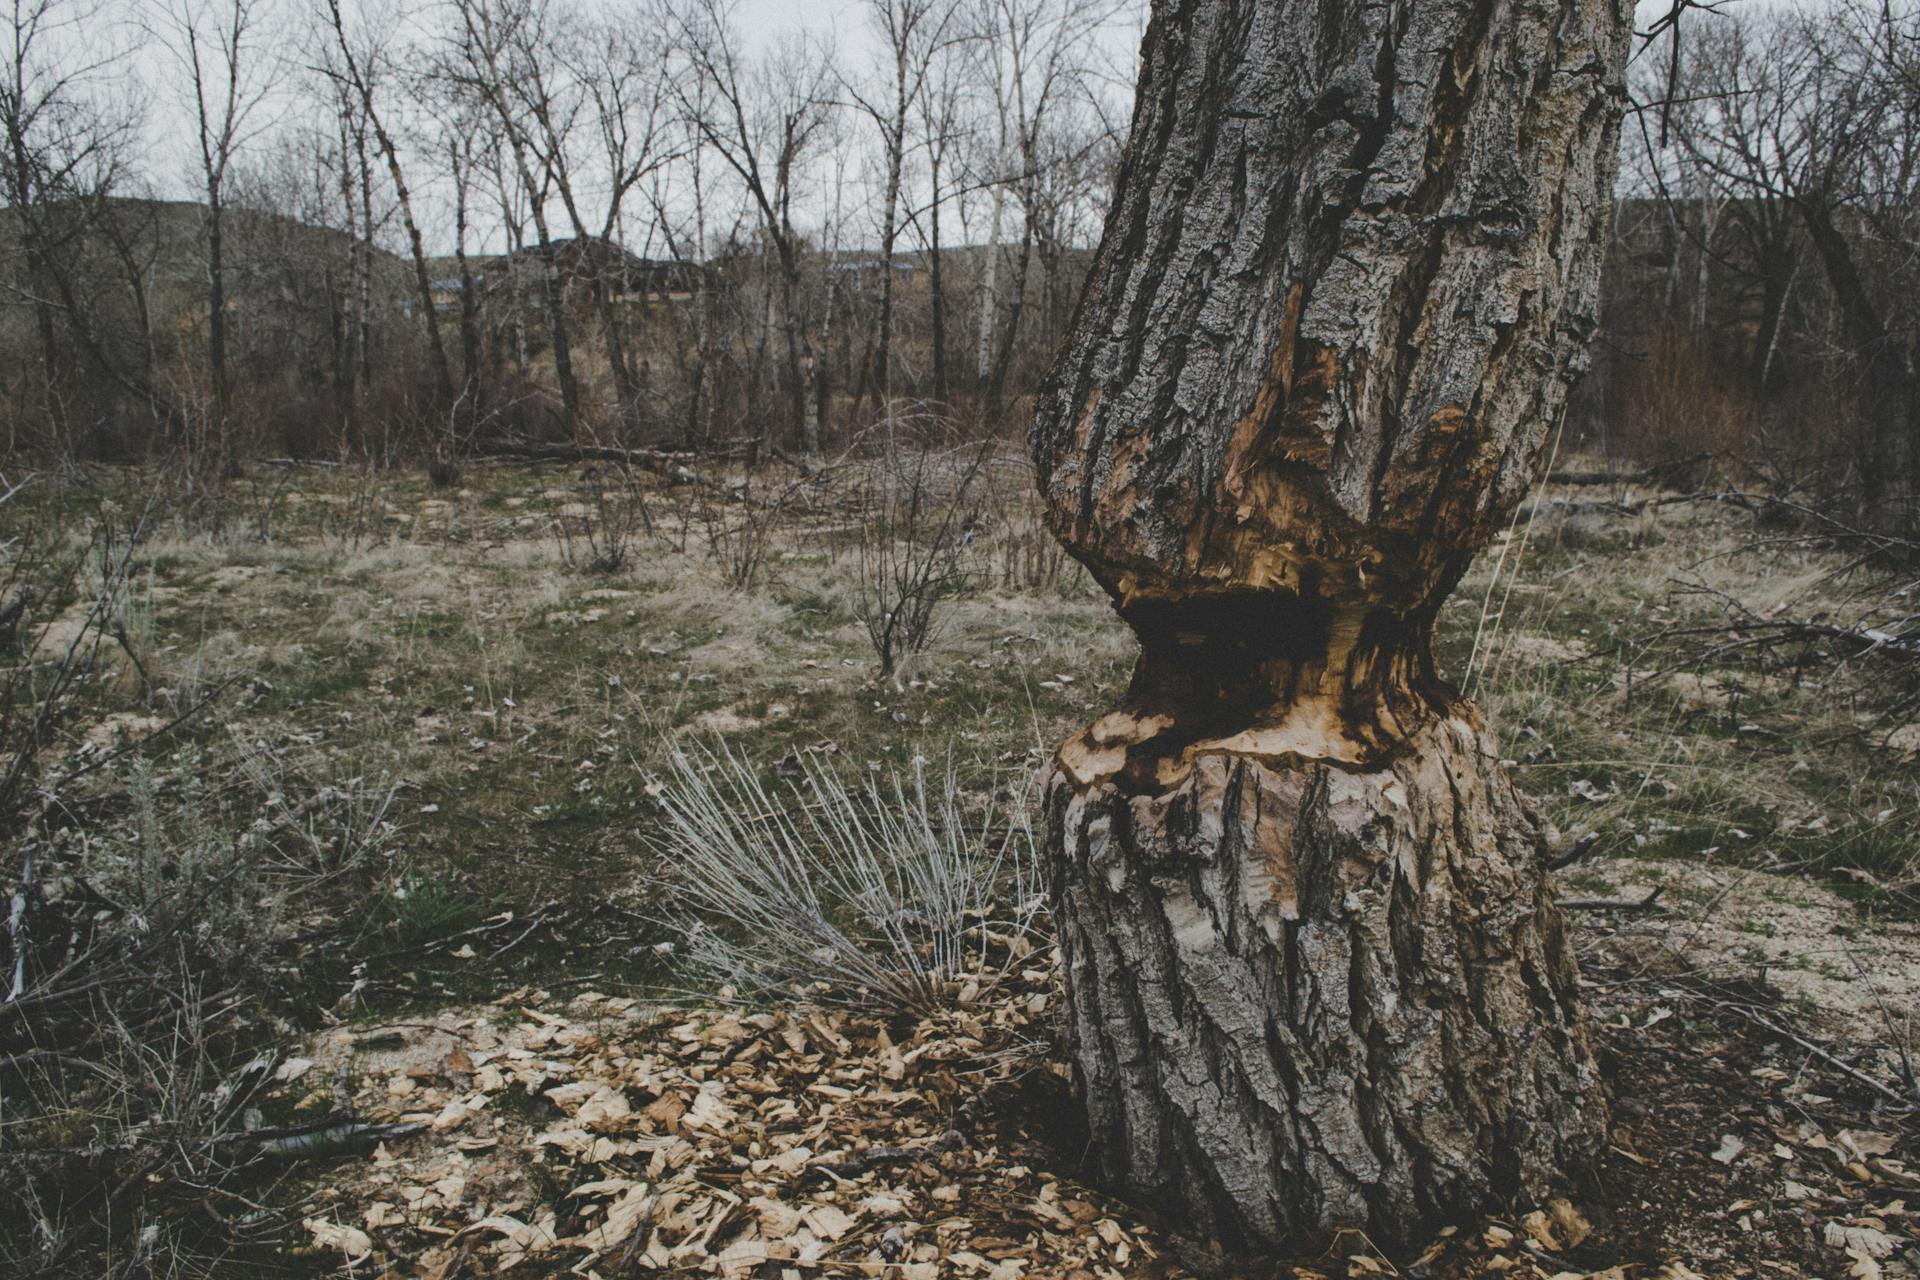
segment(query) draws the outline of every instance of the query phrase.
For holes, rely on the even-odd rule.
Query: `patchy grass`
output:
[[[1843,623],[1912,612],[1911,593],[1817,540],[1763,537],[1745,510],[1712,504],[1676,504],[1613,517],[1549,502],[1481,559],[1444,612],[1436,646],[1443,669],[1489,709],[1522,784],[1569,839],[1594,832],[1599,854],[1654,855],[1808,871],[1865,888],[1910,910],[1920,852],[1920,773],[1912,766],[1920,742],[1901,703],[1920,686],[1916,663],[1846,653],[1816,642],[1753,645],[1738,624],[1748,616]]]
[[[654,484],[633,490],[654,531],[637,530],[620,569],[581,562],[607,490],[597,477],[571,468],[472,466],[455,491],[433,490],[422,477],[315,470],[272,488],[273,516],[232,521],[245,536],[215,542],[157,518],[135,555],[133,653],[103,645],[100,668],[63,740],[71,752],[110,732],[120,741],[220,687],[228,691],[204,714],[141,753],[163,774],[187,746],[208,776],[238,775],[243,760],[266,752],[306,770],[380,779],[394,791],[379,869],[338,886],[335,929],[302,972],[314,1006],[342,1013],[408,1003],[438,982],[466,990],[578,974],[583,964],[623,978],[655,969],[635,895],[647,864],[640,837],[660,816],[647,787],[673,733],[721,736],[747,761],[832,758],[854,771],[904,766],[923,746],[952,754],[963,777],[984,785],[995,773],[1038,766],[1045,748],[1092,715],[1126,680],[1132,643],[1082,574],[1059,571],[1043,592],[1008,589],[1001,564],[1042,558],[1036,521],[989,521],[936,641],[888,682],[874,682],[874,658],[854,611],[854,545],[831,491],[782,499],[759,586],[734,588],[726,558],[708,546],[710,496]],[[16,517],[76,548],[94,525],[136,509],[152,478],[124,471],[90,489],[44,487]],[[543,923],[489,968],[434,944],[507,912],[520,921],[545,908]],[[88,775],[68,802],[114,812],[134,757]],[[48,607],[77,627],[89,600],[79,584]],[[514,936],[506,923],[468,942],[482,958]],[[1010,512],[1024,507],[1024,491],[991,499]],[[252,816],[237,805],[220,820],[242,827]],[[1001,466],[996,482],[1025,484],[1023,474]]]
[[[423,476],[332,470],[269,472],[235,486],[228,536],[212,540],[172,515],[155,475],[131,470],[30,490],[5,508],[6,591],[32,588],[26,623],[0,638],[0,663],[40,689],[67,644],[86,635],[103,574],[122,573],[109,624],[35,775],[51,796],[31,817],[37,876],[61,902],[103,902],[95,921],[144,923],[138,903],[211,904],[192,945],[234,973],[218,1036],[168,1069],[186,1099],[213,1062],[231,1066],[264,1041],[343,1022],[417,1017],[514,993],[657,995],[687,980],[666,956],[675,879],[656,864],[674,741],[723,738],[736,757],[778,778],[902,776],[919,756],[952,763],[963,808],[1042,764],[1053,745],[1110,706],[1128,680],[1135,646],[1097,591],[1043,531],[1022,463],[1009,455],[987,466],[957,585],[928,644],[883,678],[860,620],[858,512],[833,474],[714,477],[712,486],[613,483],[586,468],[472,465],[456,490],[434,489]],[[1568,840],[1591,833],[1595,851],[1567,877],[1584,894],[1662,883],[1672,903],[1705,910],[1719,881],[1673,867],[1803,872],[1866,913],[1913,915],[1920,864],[1920,741],[1903,710],[1920,686],[1908,665],[1815,640],[1751,644],[1750,618],[1867,621],[1913,613],[1884,577],[1810,536],[1759,538],[1745,510],[1709,504],[1650,506],[1633,515],[1545,502],[1481,560],[1443,613],[1435,651],[1443,671],[1484,705],[1525,788]],[[9,1139],[51,1123],[77,1148],[123,1099],[101,1090],[40,1116],[13,1090],[0,1117]],[[1774,946],[1763,905],[1727,925],[1729,933]]]
[[[340,884],[355,924],[341,964],[316,965],[312,981],[358,986],[357,1003],[412,997],[421,975],[472,970],[434,955],[433,942],[504,912],[576,911],[576,931],[560,938],[544,927],[501,957],[516,981],[581,960],[622,973],[653,939],[624,913],[646,866],[642,836],[660,816],[647,785],[674,733],[722,735],[742,758],[767,763],[833,756],[857,769],[899,768],[928,744],[952,753],[964,779],[1040,765],[1049,747],[1112,702],[1129,674],[1133,643],[1086,578],[1047,541],[1016,459],[989,466],[965,582],[928,649],[883,682],[857,617],[855,522],[829,481],[735,479],[733,490],[779,497],[757,586],[739,589],[714,493],[645,479],[629,487],[580,467],[471,465],[454,491],[434,489],[423,476],[315,470],[237,485],[234,536],[218,543],[151,516],[125,605],[127,645],[105,645],[80,718],[63,729],[70,752],[122,742],[224,687],[212,708],[145,753],[163,775],[183,748],[212,776],[266,752],[310,775],[379,779],[394,792],[378,879]],[[1702,632],[1726,617],[1727,597],[1776,616],[1841,616],[1864,583],[1837,552],[1810,540],[1758,542],[1745,511],[1683,504],[1623,516],[1547,504],[1482,559],[1444,612],[1436,647],[1443,670],[1486,706],[1526,787],[1565,834],[1598,833],[1599,851],[1813,868],[1898,902],[1914,878],[1920,786],[1907,740],[1880,718],[1911,675],[1774,650],[1727,648]],[[127,520],[151,502],[155,478],[128,470],[86,487],[42,487],[9,516],[42,544],[80,547],[92,523]],[[70,802],[114,808],[136,758],[93,772]],[[84,579],[40,606],[70,629],[87,603]],[[617,520],[629,554],[611,571],[579,551],[602,543]]]

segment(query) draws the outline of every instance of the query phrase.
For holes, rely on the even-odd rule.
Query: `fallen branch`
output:
[[[1683,458],[1650,466],[1635,472],[1595,471],[1577,471],[1571,470],[1550,472],[1546,479],[1549,484],[1572,486],[1628,485],[1650,483],[1669,473],[1687,469],[1710,459],[1711,455],[1703,451]]]
[[[1640,899],[1612,898],[1566,898],[1559,901],[1562,910],[1598,910],[1637,911],[1649,909],[1661,895],[1664,885],[1653,889]]]
[[[1911,1110],[1915,1104],[1914,1099],[1875,1079],[1849,1064],[1832,1052],[1783,1027],[1742,1004],[1729,1001],[1715,1001],[1720,1005],[1764,1029],[1787,1040],[1861,1084],[1865,1085],[1903,1110]]]
[[[225,1135],[198,1143],[200,1155],[217,1154],[227,1160],[245,1164],[257,1159],[291,1160],[363,1150],[425,1130],[425,1123],[378,1124],[339,1119],[331,1119],[295,1128],[261,1130]],[[0,1154],[0,1167],[12,1176],[42,1177],[105,1173],[125,1166],[132,1159],[138,1169],[161,1161],[180,1146],[176,1138],[158,1135],[126,1143],[83,1148],[47,1148],[18,1150]]]
[[[699,483],[704,479],[686,467],[688,461],[700,456],[692,453],[660,450],[630,449],[613,446],[574,444],[499,442],[477,447],[474,456],[568,463],[595,461],[615,462],[653,472],[677,483]]]
[[[1586,856],[1598,843],[1600,837],[1598,832],[1589,832],[1577,838],[1567,851],[1550,859],[1546,865],[1549,871],[1561,870]]]
[[[250,1141],[256,1144],[258,1157],[274,1159],[298,1159],[363,1150],[422,1131],[427,1127],[424,1123],[399,1123],[379,1124],[346,1120],[331,1120],[315,1125],[285,1130],[257,1131],[227,1139],[228,1144],[236,1144]]]

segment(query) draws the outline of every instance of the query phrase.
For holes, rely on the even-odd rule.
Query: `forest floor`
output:
[[[476,463],[449,489],[406,474],[258,467],[232,486],[221,537],[174,516],[145,471],[33,486],[0,510],[0,532],[32,605],[4,643],[10,700],[30,708],[76,641],[88,659],[38,760],[33,873],[50,904],[107,903],[73,933],[92,938],[193,882],[194,945],[227,968],[215,1054],[276,1048],[247,1126],[350,1114],[355,1124],[421,1125],[365,1154],[294,1161],[232,1203],[169,1204],[118,1256],[158,1247],[242,1274],[628,1274],[633,1267],[732,1274],[1137,1275],[1899,1276],[1920,1273],[1920,1163],[1911,1166],[1912,1017],[1920,991],[1920,662],[1884,628],[1916,611],[1911,591],[1819,521],[1730,501],[1665,502],[1630,487],[1549,491],[1476,566],[1441,617],[1437,659],[1488,711],[1521,783],[1558,834],[1598,1044],[1616,1096],[1614,1146],[1600,1196],[1509,1221],[1460,1224],[1415,1258],[1379,1256],[1358,1237],[1287,1263],[1222,1256],[1083,1184],[1062,1068],[1049,1049],[1054,992],[1044,947],[1010,965],[1012,977],[911,1017],[725,1001],[678,965],[654,836],[673,741],[715,742],[772,776],[900,774],[932,759],[975,796],[1018,792],[1059,741],[1110,705],[1131,669],[1131,638],[1041,528],[1018,457],[1003,457],[967,502],[963,577],[926,650],[882,676],[860,617],[873,554],[844,474],[626,478],[605,467]],[[96,1147],[128,1093],[93,1096],[41,1066],[0,1096],[0,1133]],[[38,1248],[0,1228],[0,1258]]]

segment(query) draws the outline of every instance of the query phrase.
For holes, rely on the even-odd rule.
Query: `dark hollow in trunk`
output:
[[[1607,1134],[1604,1103],[1578,1010],[1576,964],[1543,880],[1541,835],[1475,712],[1436,676],[1428,647],[1434,617],[1470,560],[1521,502],[1586,354],[1615,161],[1630,7],[1616,0],[1452,0],[1380,6],[1281,0],[1159,0],[1149,25],[1132,132],[1101,246],[1066,342],[1039,395],[1031,443],[1052,529],[1109,593],[1142,645],[1123,704],[1060,748],[1046,804],[1074,1054],[1099,1164],[1116,1186],[1235,1243],[1259,1245],[1356,1226],[1388,1246],[1454,1216],[1585,1187]]]

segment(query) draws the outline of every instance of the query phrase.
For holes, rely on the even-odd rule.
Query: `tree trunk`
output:
[[[374,125],[379,146],[385,158],[408,239],[416,295],[439,400],[438,411],[451,413],[456,393],[439,321],[422,235],[394,142],[376,119]],[[451,442],[444,439],[435,439],[435,450],[451,453]]]
[[[985,386],[991,370],[992,339],[997,308],[998,266],[1005,200],[1005,183],[996,181],[992,191],[990,230],[984,252],[984,262],[980,284],[980,298],[976,331],[975,380],[977,388]],[[996,180],[1001,176],[1004,166],[1003,157],[995,172]]]
[[[455,195],[455,227],[454,250],[460,293],[460,330],[462,361],[461,410],[451,418],[449,448],[456,457],[462,442],[457,435],[461,424],[478,422],[480,415],[482,349],[477,291],[465,245],[468,228],[468,188],[470,170],[462,166],[457,145],[451,150]]]
[[[882,279],[876,330],[875,350],[872,367],[876,394],[883,416],[887,413],[890,394],[891,338],[895,253],[898,228],[897,212],[900,199],[906,119],[906,100],[903,90],[898,102],[893,127],[889,136],[888,169],[885,189],[880,264]]]
[[[818,404],[814,395],[813,358],[802,335],[797,296],[799,287],[798,266],[784,240],[778,247],[779,256],[781,325],[785,351],[785,364],[794,444],[806,457],[818,454],[820,446]]]
[[[1023,221],[1023,234],[1011,285],[1007,317],[986,387],[985,408],[989,422],[997,419],[1012,358],[1020,333],[1034,244],[1034,229],[1030,214],[1032,206],[1029,202]]]
[[[1148,31],[1132,134],[1105,235],[1065,345],[1039,395],[1031,443],[1053,530],[1109,592],[1143,649],[1123,705],[1062,746],[1048,785],[1047,816],[1075,1061],[1100,1166],[1119,1189],[1247,1246],[1354,1226],[1391,1245],[1445,1219],[1587,1186],[1607,1133],[1604,1101],[1578,1011],[1576,962],[1543,881],[1541,836],[1473,708],[1438,679],[1428,648],[1433,619],[1470,560],[1524,498],[1592,333],[1614,168],[1630,7],[1618,0],[1356,6],[1292,0],[1158,0]]]
[[[1907,473],[1908,459],[1920,460],[1920,438],[1916,438],[1916,423],[1920,421],[1920,374],[1906,345],[1892,332],[1868,288],[1867,279],[1833,213],[1834,197],[1818,191],[1803,194],[1795,202],[1823,268],[1860,370],[1858,398],[1862,411],[1857,453],[1862,507],[1869,527],[1902,534],[1910,528],[1913,495],[1920,486],[1920,472]]]
[[[371,385],[373,374],[373,348],[372,321],[373,299],[372,283],[374,242],[373,212],[371,206],[371,176],[362,133],[356,144],[362,229],[360,290],[357,302],[356,320],[360,383],[364,387]]]
[[[208,348],[213,390],[213,410],[217,423],[214,429],[218,437],[224,437],[226,415],[230,406],[230,388],[227,365],[226,296],[224,262],[223,211],[221,193],[210,185],[207,212],[205,216],[207,254],[206,275],[209,312]]]
[[[540,204],[541,194],[529,184],[532,195],[532,211],[539,243],[542,292],[547,312],[550,338],[556,376],[561,392],[565,427],[569,440],[578,441],[582,414],[580,392],[572,361],[571,341],[566,313],[565,295],[552,238]]]
[[[932,161],[932,201],[930,207],[931,234],[927,256],[928,260],[931,325],[931,353],[934,400],[943,405],[950,402],[950,394],[947,361],[946,308],[943,272],[943,251],[940,218],[940,161],[937,152]]]

